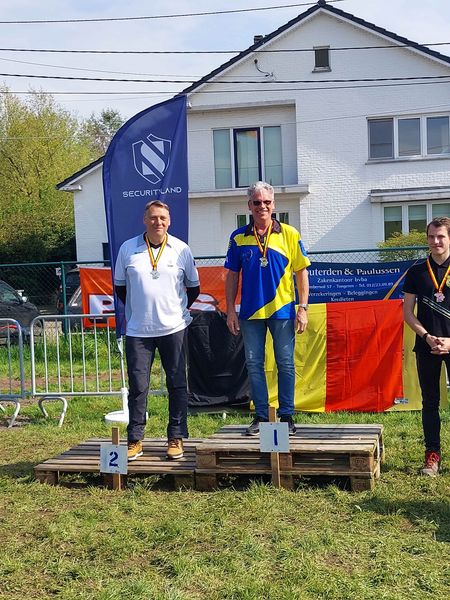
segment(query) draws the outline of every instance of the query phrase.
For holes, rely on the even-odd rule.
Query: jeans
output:
[[[154,338],[126,337],[126,356],[129,386],[128,409],[129,407],[128,441],[137,441],[143,439],[146,421],[147,398],[148,394],[150,373],[157,348],[159,350],[162,366],[165,372],[169,406],[169,420],[167,428],[167,438],[188,438],[187,419],[188,395],[187,390],[186,367],[186,335],[187,329],[172,334]]]
[[[439,412],[440,398],[440,374],[443,361],[446,365],[447,373],[450,373],[450,355],[436,355],[421,353],[416,353],[417,370],[422,394],[422,420],[425,446],[426,450],[434,451],[440,454],[440,429],[441,425]]]
[[[265,346],[267,329],[270,330],[273,340],[274,352],[278,375],[278,397],[279,407],[278,412],[279,416],[294,415],[294,393],[295,383],[294,350],[295,337],[294,320],[260,319],[254,320],[240,320],[240,327],[244,342],[245,354],[252,399],[254,403],[256,415],[264,420],[268,420],[268,389],[264,370],[265,356]]]

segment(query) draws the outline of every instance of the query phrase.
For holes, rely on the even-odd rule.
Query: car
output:
[[[7,283],[0,279],[0,319],[14,319],[21,325],[24,339],[27,340],[30,334],[30,326],[33,319],[41,314],[39,310],[33,303],[27,301],[27,297],[22,295]],[[4,342],[8,339],[8,329],[9,331],[9,336],[13,338],[17,338],[17,334],[16,327],[0,321],[0,340]],[[35,329],[42,330],[42,325],[39,321]]]
[[[68,309],[70,300],[76,292],[80,285],[80,274],[78,267],[65,272],[65,286],[66,308]],[[57,314],[64,314],[64,301],[63,288],[62,283],[59,287],[57,297],[56,304]]]

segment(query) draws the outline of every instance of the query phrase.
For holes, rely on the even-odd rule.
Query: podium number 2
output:
[[[110,458],[109,463],[109,467],[118,467],[118,461],[117,463],[118,457],[118,453],[114,451],[113,451],[109,453]]]

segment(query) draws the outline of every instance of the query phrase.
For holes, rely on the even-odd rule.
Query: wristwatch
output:
[[[297,306],[300,308],[303,308],[306,312],[308,309],[309,305],[306,303],[301,303]]]

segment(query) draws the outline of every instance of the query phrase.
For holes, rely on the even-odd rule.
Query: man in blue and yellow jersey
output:
[[[248,189],[248,206],[252,216],[250,224],[234,231],[231,235],[225,265],[228,270],[225,288],[227,305],[227,324],[231,333],[237,335],[240,330],[243,338],[252,399],[255,406],[255,416],[247,431],[247,435],[258,435],[260,423],[268,421],[268,389],[264,370],[266,333],[269,328],[273,339],[274,352],[278,373],[278,414],[280,421],[288,423],[290,435],[295,433],[294,415],[294,397],[295,379],[294,354],[295,332],[303,333],[307,326],[307,317],[309,286],[307,268],[310,264],[298,231],[293,227],[273,219],[272,214],[275,206],[273,186],[259,180]],[[242,279],[240,312],[238,317],[235,305],[240,275]],[[296,310],[294,274],[300,302]]]

